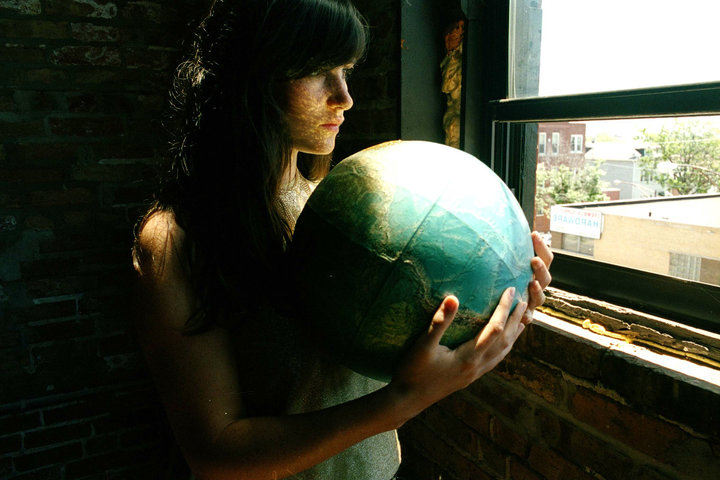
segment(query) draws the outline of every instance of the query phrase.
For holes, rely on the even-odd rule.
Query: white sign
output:
[[[602,212],[585,209],[557,206],[552,206],[550,214],[550,230],[553,231],[581,236],[600,240],[603,227],[603,217]]]

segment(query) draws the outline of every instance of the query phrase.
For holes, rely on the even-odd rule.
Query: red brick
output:
[[[44,450],[40,450],[32,453],[27,453],[14,459],[14,463],[16,468],[19,472],[23,472],[36,469],[43,467],[62,463],[81,458],[83,453],[81,443],[78,442]]]
[[[12,373],[30,366],[30,357],[26,349],[27,348],[15,347],[2,347],[0,350],[0,371]]]
[[[563,405],[565,401],[565,381],[561,372],[528,360],[517,354],[511,353],[495,370],[496,374],[510,381],[517,382],[526,389],[553,405]]]
[[[544,478],[540,476],[527,467],[516,459],[511,458],[509,462],[508,469],[508,478],[514,480],[544,480]]]
[[[572,335],[562,334],[537,324],[532,324],[523,335],[516,350],[527,354],[527,355],[550,364],[576,377],[590,380],[599,379],[603,356],[608,352],[605,347],[589,342],[585,342]]]
[[[443,399],[438,405],[439,407],[446,410],[474,430],[482,435],[490,437],[490,426],[491,414],[475,403],[471,403],[468,399],[469,396],[464,396],[462,391]]]
[[[5,138],[10,137],[22,137],[42,135],[44,132],[44,127],[42,121],[36,120],[25,120],[21,117],[18,117],[17,120],[0,120],[0,136]]]
[[[35,40],[44,39],[64,39],[69,37],[68,24],[65,22],[56,22],[43,20],[29,19],[15,19],[0,19],[0,36],[2,37],[15,39],[20,38],[31,38]]]
[[[91,429],[89,424],[85,423],[75,423],[56,427],[39,429],[31,432],[25,432],[24,436],[23,445],[26,450],[40,448],[76,440],[81,440],[91,435]]]
[[[82,93],[78,94],[70,94],[66,96],[67,106],[67,110],[72,113],[93,113],[98,111],[98,96],[90,93]]]
[[[123,134],[123,127],[122,122],[119,118],[113,117],[83,117],[61,118],[54,117],[48,120],[51,131],[54,135],[70,136],[117,136]]]
[[[596,478],[581,470],[579,467],[569,462],[560,455],[553,451],[545,448],[538,444],[532,445],[528,460],[529,466],[547,480],[593,480]]]
[[[67,72],[50,68],[39,68],[37,69],[28,69],[23,72],[22,79],[26,84],[40,84],[46,86],[52,85],[54,87],[66,83],[70,77]]]
[[[117,450],[118,446],[118,436],[114,434],[109,434],[100,436],[96,435],[85,441],[85,449],[87,454],[91,456],[99,454]]]
[[[577,465],[581,465],[587,470],[594,472],[603,478],[624,478],[634,468],[634,461],[623,452],[625,446],[616,446],[595,437],[579,428],[574,428],[569,431],[569,441],[563,448],[563,454]]]
[[[120,38],[120,31],[117,27],[87,23],[71,23],[70,26],[72,39],[88,42],[117,42]]]
[[[500,447],[518,457],[525,458],[528,452],[529,443],[527,438],[510,427],[500,420],[495,417],[492,424],[492,440]]]
[[[36,116],[38,112],[57,110],[61,109],[62,97],[54,92],[49,92],[41,90],[19,90],[15,92],[15,99],[18,105],[20,111]]]
[[[527,400],[527,395],[521,392],[508,388],[506,382],[501,379],[499,381],[493,372],[481,378],[468,387],[466,391],[475,396],[481,404],[488,406],[488,410],[492,412],[497,412],[513,420],[519,420],[530,411]]]
[[[45,64],[45,49],[41,47],[32,47],[23,45],[9,44],[0,46],[0,61],[4,62],[19,63],[27,65],[30,64]]]
[[[42,422],[40,411],[26,412],[13,412],[12,414],[0,417],[0,431],[4,434],[9,434],[16,433],[41,426]]]
[[[117,6],[115,1],[109,0],[45,0],[45,13],[49,15],[72,16],[78,16],[105,19],[111,19],[117,17]]]
[[[629,446],[656,458],[664,458],[670,456],[674,445],[685,440],[685,436],[681,429],[665,422],[648,416],[610,400],[606,397],[585,389],[578,389],[571,399],[570,404],[570,411],[576,419],[616,439]]]
[[[49,57],[51,62],[60,65],[82,65],[105,66],[118,66],[122,63],[119,49],[102,46],[66,46],[55,49],[51,52]]]
[[[86,337],[92,335],[93,331],[93,323],[88,319],[83,320],[75,320],[43,323],[39,325],[34,325],[26,331],[27,341],[32,344],[53,341],[61,342],[59,341]],[[75,308],[74,301],[67,306],[74,312]],[[38,357],[38,361],[49,361],[50,359]],[[44,348],[42,352],[48,352]]]
[[[72,179],[78,181],[105,182],[124,182],[139,178],[136,174],[138,169],[129,168],[127,165],[103,165],[95,164],[93,165],[75,165],[72,170]]]
[[[552,411],[544,408],[537,407],[534,412],[534,431],[537,437],[542,438],[544,443],[554,448],[562,448],[568,441],[568,430],[575,427],[561,420],[556,411]]]
[[[433,431],[420,421],[411,421],[404,426],[405,432],[405,438],[412,439],[412,444],[417,450],[422,452],[425,457],[434,463],[442,466],[453,479],[462,480],[470,479],[477,480],[490,480],[492,477],[483,470],[482,466],[457,453],[455,449],[443,442],[437,439]]]
[[[42,416],[45,426],[51,426],[79,420],[80,419],[91,420],[108,415],[108,408],[107,397],[103,395],[88,395],[84,398],[73,402],[62,404],[57,404],[47,408],[42,411]]]
[[[30,204],[35,207],[62,206],[82,204],[86,204],[93,201],[93,195],[87,188],[67,188],[69,189],[39,191],[31,192],[30,197]]]
[[[61,277],[49,278],[26,281],[25,283],[27,295],[31,298],[51,297],[61,295],[71,295],[86,291],[88,287],[86,279],[76,276],[65,275]]]
[[[166,49],[162,49],[150,47],[146,48],[125,48],[124,53],[125,65],[129,68],[138,68],[160,70],[168,69],[174,61],[176,56],[176,52]]]
[[[130,1],[120,10],[120,16],[125,19],[131,20],[135,22],[149,22],[159,23],[176,21],[179,13],[174,9],[169,8],[164,5],[158,4],[160,2],[143,0],[141,1]]]
[[[17,105],[14,99],[14,92],[6,91],[8,92],[0,92],[0,112],[15,112],[18,110]],[[0,145],[0,148],[2,148],[2,145]]]
[[[70,227],[77,228],[83,228],[89,226],[92,221],[93,216],[90,212],[64,209],[62,213],[65,224]]]
[[[64,177],[63,173],[59,169],[45,168],[4,168],[0,170],[0,177],[1,181],[18,182],[25,184],[30,184],[56,182],[62,181]]]
[[[37,15],[41,13],[41,5],[40,0],[0,0],[0,9],[7,9],[18,13],[22,15]]]
[[[399,478],[417,480],[429,480],[450,479],[450,475],[446,472],[438,465],[432,462],[410,445],[401,442],[403,446],[402,451],[402,463],[399,472]]]
[[[76,144],[66,144],[59,142],[51,143],[20,143],[16,146],[17,156],[23,163],[37,165],[45,165],[68,161],[73,159],[77,156],[80,147]]]
[[[22,438],[20,434],[16,434],[12,435],[8,435],[0,436],[0,456],[2,456],[15,453],[19,453],[22,447]]]
[[[475,456],[478,452],[477,432],[469,428],[463,423],[443,409],[433,406],[425,411],[423,415],[423,420],[436,434],[441,439],[452,446],[458,451],[470,456]]]
[[[63,468],[62,465],[57,465],[52,467],[39,469],[23,474],[18,475],[12,477],[12,480],[64,480]]]

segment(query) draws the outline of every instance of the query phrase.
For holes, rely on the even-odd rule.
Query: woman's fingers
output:
[[[515,289],[512,287],[505,290],[495,310],[488,323],[478,335],[475,342],[475,350],[478,351],[489,346],[495,342],[502,338],[516,338],[515,333],[527,306],[524,302],[519,302],[511,313],[512,304],[515,296]]]
[[[544,262],[540,257],[535,257],[531,259],[531,267],[533,271],[534,275],[534,280],[538,281],[541,287],[543,288],[547,287],[550,283],[552,278],[547,266]]]
[[[452,322],[459,307],[459,302],[456,296],[450,295],[445,298],[436,312],[433,317],[429,331],[429,340],[434,344],[439,344],[444,333]]]
[[[531,234],[532,241],[535,253],[543,262],[548,269],[553,259],[553,253],[539,234],[538,232],[534,231]]]

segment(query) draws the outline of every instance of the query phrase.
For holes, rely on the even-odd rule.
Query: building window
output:
[[[709,3],[693,0],[672,12],[655,8],[653,0],[636,0],[631,11],[621,20],[637,27],[620,30],[608,45],[607,36],[591,31],[594,27],[563,20],[563,15],[571,15],[561,5],[572,6],[572,18],[596,14],[586,2],[510,0],[486,3],[490,12],[484,25],[494,31],[483,39],[504,39],[505,43],[486,42],[480,47],[485,67],[505,63],[507,71],[500,67],[484,85],[488,108],[478,113],[490,112],[478,138],[484,142],[478,156],[486,159],[516,193],[530,221],[536,217],[535,196],[539,146],[538,124],[552,123],[608,123],[645,130],[643,154],[631,159],[602,159],[605,163],[585,161],[585,139],[614,141],[615,137],[588,131],[576,140],[559,128],[551,136],[546,154],[558,155],[553,165],[543,160],[543,166],[557,168],[560,187],[549,193],[557,204],[590,206],[603,211],[617,179],[667,196],[629,200],[605,223],[603,237],[595,241],[592,258],[576,255],[585,247],[579,239],[566,238],[558,248],[553,267],[554,286],[637,309],[647,310],[682,323],[720,333],[720,287],[706,280],[720,275],[720,261],[709,259],[717,256],[717,240],[698,241],[707,227],[708,211],[717,211],[714,202],[720,201],[720,166],[716,162],[700,163],[700,159],[718,156],[698,154],[696,162],[684,162],[682,153],[667,147],[687,146],[687,138],[694,136],[713,146],[720,136],[720,64],[710,64],[704,59],[693,58],[699,44],[720,44],[720,29],[704,27],[705,17],[693,14],[694,9],[706,9]],[[680,37],[675,48],[687,53],[682,70],[663,61],[663,48],[646,51],[653,59],[636,75],[624,75],[623,58],[633,51],[628,46],[643,38],[647,45],[663,45],[669,31],[674,31],[678,22],[694,30],[692,36]],[[597,54],[609,63],[593,66],[593,76],[577,71],[567,57],[575,58],[575,49],[583,55]],[[632,225],[623,235],[637,239],[637,247],[623,243],[619,251],[601,251],[600,242],[610,242],[612,231]],[[658,270],[645,270],[616,261],[610,256],[648,259]],[[688,225],[693,237],[678,235],[667,236],[656,228],[670,224]],[[678,279],[668,276],[670,251],[700,257],[700,261],[674,258],[672,268]],[[624,167],[626,173],[602,182],[602,170]],[[710,201],[712,206],[697,208],[684,200]],[[660,206],[660,201],[669,196],[674,200]],[[636,139],[629,139],[630,148],[638,147]],[[617,12],[599,12],[617,19]],[[685,128],[690,137],[680,135]],[[682,243],[670,245],[669,240]]]
[[[701,257],[699,256],[680,253],[670,252],[669,265],[669,274],[676,277],[691,280],[700,280],[700,275]]]
[[[541,155],[545,155],[546,151],[546,145],[547,139],[546,132],[541,132],[539,133],[538,134],[538,154]]]
[[[583,153],[583,135],[577,135],[573,134],[570,138],[570,149],[571,153]]]
[[[594,248],[594,239],[570,234],[562,234],[561,249],[568,251],[578,253],[590,256],[593,256]]]

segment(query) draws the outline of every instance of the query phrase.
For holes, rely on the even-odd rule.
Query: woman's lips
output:
[[[321,127],[325,129],[329,130],[333,132],[339,132],[339,129],[340,125],[335,123],[330,123],[326,124],[322,124]]]

